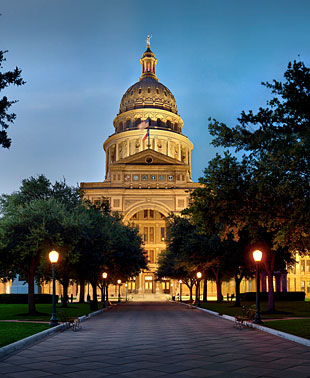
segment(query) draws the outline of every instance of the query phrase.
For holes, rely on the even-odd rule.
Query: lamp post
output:
[[[171,283],[171,299],[174,300],[174,296],[173,293],[174,295],[173,288],[173,283]]]
[[[200,282],[202,275],[202,273],[201,272],[197,272],[197,274],[196,274],[198,282],[197,281],[198,289],[198,299],[197,306],[200,307]]]
[[[104,308],[106,307],[105,301],[106,297],[105,293],[106,287],[106,279],[108,275],[106,272],[103,272],[102,276],[103,278],[103,282],[104,280],[103,285],[104,285],[103,290],[102,306],[102,308]]]
[[[52,273],[53,287],[52,306],[52,316],[50,320],[49,326],[52,327],[58,325],[58,321],[56,313],[56,298],[55,294],[56,290],[55,283],[55,265],[57,262],[59,257],[59,253],[57,251],[53,250],[49,253],[49,259],[52,265]]]
[[[180,293],[179,300],[181,303],[182,299],[182,280],[179,280],[180,289]]]
[[[261,262],[263,255],[262,251],[257,249],[253,251],[253,258],[256,264],[256,313],[254,317],[253,322],[255,324],[263,324],[263,322],[260,316],[260,302],[259,298],[260,292],[260,287],[259,268],[259,263]]]
[[[127,297],[128,289],[128,285],[129,284],[125,283],[125,300],[127,303]]]
[[[118,297],[118,303],[121,303],[120,289],[121,285],[121,281],[120,278],[117,282],[119,286]]]

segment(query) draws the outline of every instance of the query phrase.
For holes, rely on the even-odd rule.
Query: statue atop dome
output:
[[[152,37],[152,32],[151,35],[148,35],[146,40],[147,48],[147,49],[150,48],[150,40]]]

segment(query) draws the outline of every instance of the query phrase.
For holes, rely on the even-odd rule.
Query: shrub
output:
[[[0,294],[0,303],[5,304],[28,304],[28,294]],[[35,294],[34,299],[35,297],[35,303],[38,304],[51,304],[52,302],[52,294]],[[58,295],[56,295],[56,304],[58,301]]]

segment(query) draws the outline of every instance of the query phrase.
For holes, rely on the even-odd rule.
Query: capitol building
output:
[[[142,72],[138,81],[126,90],[121,100],[119,111],[113,123],[115,132],[104,142],[103,146],[106,156],[106,172],[104,182],[80,183],[85,197],[95,204],[100,202],[103,198],[109,199],[112,211],[118,211],[122,216],[125,223],[133,223],[137,226],[144,241],[144,247],[149,263],[149,270],[142,272],[136,280],[128,282],[128,290],[139,297],[162,298],[164,294],[173,294],[173,283],[168,280],[156,281],[157,259],[161,252],[166,249],[166,240],[167,218],[170,213],[180,214],[183,209],[188,206],[189,192],[200,185],[192,181],[191,172],[191,155],[193,148],[193,143],[183,133],[183,121],[178,112],[175,97],[167,87],[159,82],[156,73],[157,60],[150,47],[150,43],[148,38],[147,47],[140,60]]]

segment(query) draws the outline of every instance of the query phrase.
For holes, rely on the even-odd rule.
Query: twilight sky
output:
[[[139,60],[146,48],[145,41],[147,34],[153,33],[151,48],[158,60],[156,71],[159,81],[168,87],[176,98],[179,113],[184,121],[183,133],[193,142],[192,164],[193,180],[197,180],[216,151],[210,144],[211,139],[208,133],[208,116],[233,126],[241,110],[258,109],[269,97],[269,92],[259,83],[276,79],[281,79],[289,61],[299,58],[310,66],[310,1],[306,0],[191,0],[159,0],[153,1],[122,0],[0,0],[0,50],[9,50],[3,71],[12,70],[16,65],[23,70],[22,76],[27,83],[24,87],[5,89],[0,94],[20,101],[10,108],[18,115],[15,122],[7,131],[13,143],[10,150],[0,148],[0,193],[10,193],[19,188],[22,179],[43,173],[53,182],[65,177],[68,184],[75,185],[81,182],[104,181],[105,155],[102,146],[106,138],[113,133],[113,120],[118,112],[121,98],[127,88],[138,80],[141,70]]]

